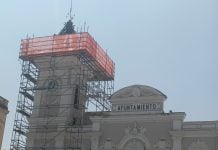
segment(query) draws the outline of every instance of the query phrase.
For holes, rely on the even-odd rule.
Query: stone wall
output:
[[[4,129],[5,125],[6,117],[9,111],[8,110],[8,102],[7,100],[0,96],[0,149],[1,147],[4,133]]]

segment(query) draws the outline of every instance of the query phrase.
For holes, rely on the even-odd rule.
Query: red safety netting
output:
[[[31,38],[25,39],[21,41],[21,45],[20,58],[27,58],[25,59],[32,58],[41,56],[52,55],[66,55],[70,53],[74,53],[85,52],[86,56],[90,57],[91,60],[94,60],[94,65],[101,71],[110,79],[114,79],[114,73],[115,67],[114,63],[104,50],[99,46],[97,42],[93,39],[89,33],[85,32],[81,33],[75,34],[60,35],[58,35],[43,37]]]

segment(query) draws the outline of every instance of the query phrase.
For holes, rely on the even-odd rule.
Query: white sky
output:
[[[165,103],[165,111],[168,112],[169,110],[186,112],[187,116],[185,121],[196,120],[218,120],[218,13],[218,0],[130,0],[112,0],[108,1],[96,0],[73,0],[73,12],[76,16],[75,21],[76,26],[81,26],[85,21],[89,26],[89,31],[103,48],[107,49],[108,53],[115,62],[116,66],[115,89],[117,90],[123,87],[134,84],[143,84],[151,86],[158,89],[168,96],[168,100]],[[7,120],[3,145],[3,149],[9,149],[10,140],[15,112],[18,93],[21,68],[20,62],[18,61],[20,40],[28,35],[41,36],[52,35],[59,32],[67,20],[66,15],[69,10],[70,0],[11,0],[1,1],[0,11],[0,95],[9,100],[9,114]]]

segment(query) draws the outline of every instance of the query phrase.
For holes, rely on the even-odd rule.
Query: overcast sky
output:
[[[181,112],[186,112],[186,121],[207,120],[218,120],[218,13],[218,0],[110,0],[73,0],[73,14],[75,14],[74,23],[79,27],[86,23],[89,27],[89,31],[99,44],[105,49],[116,64],[115,81],[115,90],[134,84],[143,84],[151,86],[163,92],[168,98],[165,104],[165,112],[171,110]],[[66,15],[70,8],[70,0],[6,0],[2,0],[0,8],[0,95],[9,100],[9,108],[10,112],[7,119],[3,148],[8,150],[12,131],[18,93],[21,69],[21,65],[18,60],[19,54],[20,40],[28,35],[31,36],[45,36],[52,35],[59,32],[67,20]]]

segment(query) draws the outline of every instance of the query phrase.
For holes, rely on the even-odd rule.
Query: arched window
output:
[[[136,139],[132,139],[128,141],[125,145],[123,150],[146,150],[145,144],[140,140]]]

